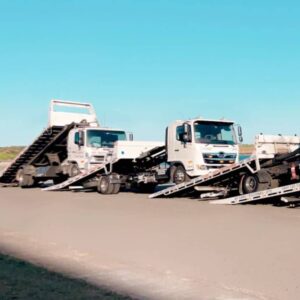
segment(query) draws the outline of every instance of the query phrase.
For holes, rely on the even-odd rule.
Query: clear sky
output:
[[[49,101],[53,98],[93,102],[100,119],[105,125],[133,131],[136,139],[151,140],[162,140],[165,128],[172,120],[200,116],[211,118],[225,118],[234,120],[242,125],[246,142],[253,142],[254,135],[261,132],[268,133],[299,134],[300,92],[300,1],[253,0],[249,1],[205,0],[134,0],[47,0],[0,0],[0,146],[28,144],[46,126]]]

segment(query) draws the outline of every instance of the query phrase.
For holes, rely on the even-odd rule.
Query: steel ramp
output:
[[[90,169],[89,171],[84,171],[77,175],[66,180],[61,183],[44,188],[43,191],[56,191],[65,189],[70,187],[71,185],[80,183],[81,182],[88,179],[90,177],[92,177],[96,175],[97,173],[105,168],[107,164],[101,164],[101,165]]]
[[[300,192],[300,183],[297,183],[293,184],[280,187],[266,190],[248,194],[228,198],[219,200],[215,200],[209,202],[212,204],[226,204],[233,205],[252,202],[256,201],[263,200],[275,197],[280,197],[298,193]]]
[[[6,184],[15,182],[15,178],[18,171],[22,166],[26,164],[30,164],[36,157],[42,155],[49,146],[54,143],[57,138],[63,135],[68,133],[73,126],[74,125],[64,126],[66,127],[58,126],[49,127],[42,132],[35,140],[18,155],[15,159],[5,170],[0,178],[0,182]]]
[[[106,169],[107,166],[111,165],[111,166],[116,164],[116,163],[121,161],[121,159],[115,158],[112,161],[104,163],[87,171],[84,171],[77,175],[71,178],[70,178],[63,182],[55,185],[50,186],[41,190],[46,191],[56,191],[65,189],[70,187],[75,184],[79,184],[91,178],[95,177],[97,173],[101,171]],[[165,151],[164,147],[157,147],[153,149],[152,149],[145,153],[143,153],[136,159],[139,160],[143,160],[143,164],[146,164],[146,160],[149,158],[156,158],[156,156],[164,155]],[[150,162],[151,165],[154,162]]]
[[[232,165],[221,168],[209,173],[206,175],[197,177],[187,182],[172,186],[150,195],[149,198],[167,197],[172,195],[177,194],[191,190],[194,190],[194,187],[198,185],[203,184],[211,180],[216,179],[224,175],[228,174],[246,167],[247,168],[251,168],[250,164],[254,162],[256,159],[255,157],[251,157],[240,162]]]

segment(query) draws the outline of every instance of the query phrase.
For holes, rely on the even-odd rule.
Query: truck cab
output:
[[[242,132],[239,126],[238,135],[235,131],[234,122],[225,120],[211,120],[199,118],[186,121],[178,120],[171,124],[167,127],[166,139],[168,163],[173,166],[174,180],[177,184],[187,180],[189,178],[204,175],[214,169],[238,162],[239,158],[239,149],[237,135],[239,136],[240,141],[242,141]]]
[[[68,156],[67,161],[68,165],[72,165],[77,167],[77,171],[89,170],[93,167],[96,167],[103,163],[108,163],[112,158],[114,153],[114,149],[115,142],[119,141],[123,141],[132,140],[132,134],[128,134],[123,130],[103,128],[99,127],[86,127],[82,128],[75,128],[70,131],[68,138],[67,144]],[[75,174],[69,174],[72,176],[77,175]],[[74,166],[74,170],[76,174],[76,170]]]

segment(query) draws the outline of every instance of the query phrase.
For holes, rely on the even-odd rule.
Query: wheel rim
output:
[[[245,182],[245,186],[247,191],[252,192],[256,191],[257,187],[257,181],[255,177],[251,176],[250,176],[246,178]]]
[[[175,178],[175,183],[181,183],[185,181],[185,175],[184,171],[180,170],[176,171],[174,178]]]

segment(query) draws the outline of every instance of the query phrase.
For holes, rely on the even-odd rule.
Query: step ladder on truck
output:
[[[261,134],[255,137],[255,150],[251,157],[229,166],[224,167],[207,174],[168,188],[148,196],[151,198],[164,197],[169,197],[199,193],[201,198],[222,198],[230,196],[235,196],[230,198],[222,200],[216,200],[212,203],[233,204],[255,201],[272,197],[272,193],[276,193],[273,196],[280,195],[294,195],[298,193],[299,170],[300,158],[300,138],[297,136],[265,135]],[[289,202],[297,203],[297,199],[285,198],[285,202]],[[241,194],[238,196],[234,195]]]
[[[45,190],[59,190],[67,188],[74,188],[77,186],[84,188],[95,188],[102,193],[108,194],[118,191],[118,188],[113,189],[113,185],[122,186],[134,190],[149,192],[153,191],[157,185],[173,182],[178,183],[185,181],[186,178],[195,177],[206,174],[215,169],[234,164],[238,160],[239,152],[234,122],[225,120],[211,120],[200,118],[189,120],[179,120],[172,123],[167,127],[165,143],[156,142],[116,141],[108,154],[103,156],[102,163],[98,170],[96,169],[87,173],[83,173],[76,178],[70,179],[59,185],[46,188]],[[238,132],[239,137],[241,138],[241,130],[239,127]],[[108,191],[115,191],[113,192],[105,192],[106,187]]]

